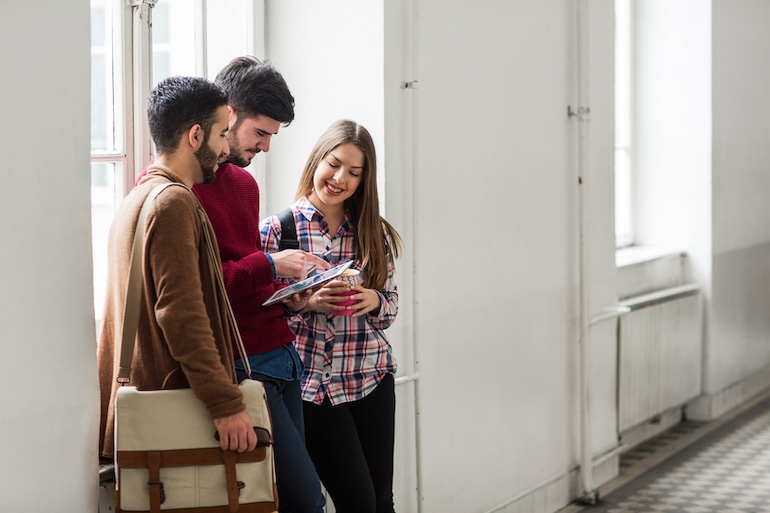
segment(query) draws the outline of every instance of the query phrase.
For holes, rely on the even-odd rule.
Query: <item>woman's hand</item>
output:
[[[379,311],[381,303],[381,298],[377,291],[370,289],[365,289],[360,285],[356,285],[350,288],[358,293],[349,297],[359,302],[347,308],[357,310],[351,317],[359,317],[371,312],[377,313]]]
[[[306,309],[312,311],[331,313],[344,310],[349,307],[339,306],[337,303],[350,299],[348,298],[335,295],[345,292],[349,290],[348,286],[343,282],[339,280],[332,280],[313,293],[307,302]]]
[[[381,299],[379,294],[374,289],[365,289],[361,285],[349,286],[340,280],[332,280],[311,296],[307,303],[306,310],[316,311],[335,314],[335,312],[347,310],[355,310],[351,317],[359,317],[373,311],[379,311]],[[352,305],[348,306],[340,306],[338,303],[352,299],[357,302]],[[337,296],[340,294],[352,290],[357,293],[350,296]]]
[[[300,311],[307,306],[308,301],[313,292],[312,288],[299,293],[295,293],[290,297],[283,300],[283,303],[292,311],[296,313]]]

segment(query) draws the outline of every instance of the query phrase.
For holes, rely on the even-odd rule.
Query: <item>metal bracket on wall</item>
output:
[[[414,81],[404,82],[401,83],[401,88],[404,89],[417,89],[418,87],[418,82],[419,81],[415,80]]]
[[[127,0],[127,5],[137,10],[141,19],[146,19],[151,9],[153,9],[157,3],[158,0]]]
[[[590,114],[590,108],[586,107],[578,107],[576,111],[572,110],[572,107],[568,105],[567,111],[568,117],[577,117],[581,120],[587,120]]]

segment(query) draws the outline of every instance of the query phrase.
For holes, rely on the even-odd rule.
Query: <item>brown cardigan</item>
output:
[[[165,189],[156,197],[147,219],[144,261],[144,280],[137,335],[132,363],[130,384],[141,390],[158,390],[170,374],[166,388],[192,388],[196,395],[207,407],[213,419],[234,415],[244,410],[242,396],[236,383],[230,334],[222,292],[216,287],[209,265],[209,256],[196,208],[201,208],[193,192],[174,186]],[[100,451],[103,456],[113,457],[114,402],[118,384],[116,380],[119,361],[123,313],[132,242],[140,209],[149,192],[157,185],[171,181],[182,183],[170,169],[155,165],[123,201],[111,226],[108,245],[108,275],[103,324],[98,351],[98,366],[101,394],[101,424]],[[214,246],[219,261],[217,245],[214,237]],[[209,232],[214,236],[214,230],[209,226]]]

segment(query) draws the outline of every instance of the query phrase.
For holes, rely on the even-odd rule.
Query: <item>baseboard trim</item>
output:
[[[520,494],[507,502],[487,511],[486,513],[553,513],[563,508],[575,500],[579,494],[579,483],[580,475],[577,467],[566,473]],[[609,456],[605,455],[596,457],[594,467],[594,481],[598,487],[614,478],[619,474],[619,451],[613,451]]]
[[[753,400],[770,392],[770,365],[743,380],[715,393],[702,395],[686,404],[685,413],[687,419],[695,421],[712,421],[735,409],[743,406]]]
[[[713,428],[737,414],[770,397],[770,365],[744,380],[712,395],[703,395],[690,401],[682,407],[673,408],[661,414],[655,422],[649,422],[628,430],[621,434],[621,441],[626,450],[670,429],[682,421],[682,409],[687,420],[710,422],[720,419],[708,427]],[[573,503],[580,495],[579,472],[577,467],[568,472],[520,494],[508,501],[484,513],[570,513],[581,511],[585,507]],[[616,450],[609,456],[600,456],[595,459],[594,472],[594,481],[598,487],[608,484],[619,476],[620,453]],[[609,493],[608,490],[601,489],[603,493]]]
[[[646,441],[667,431],[678,424],[683,420],[683,406],[678,406],[662,413],[653,420],[648,421],[625,431],[620,434],[620,442],[629,450]]]

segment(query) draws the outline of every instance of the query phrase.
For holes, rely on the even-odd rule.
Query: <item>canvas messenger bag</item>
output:
[[[133,386],[121,386],[116,395],[115,433],[116,511],[158,513],[162,511],[181,513],[272,513],[278,509],[272,441],[272,427],[265,392],[261,382],[247,378],[240,385],[246,407],[258,438],[258,446],[254,451],[241,453],[221,449],[216,428],[205,406],[190,389],[147,391],[139,391]],[[123,337],[118,381],[124,383],[128,381],[136,333],[142,284],[142,267],[146,218],[152,201],[166,186],[182,184],[169,183],[158,186],[147,196],[140,214],[135,234],[124,318]],[[227,297],[204,211],[199,209],[213,274],[223,297]],[[227,300],[228,318],[248,375],[251,371],[230,304]]]

